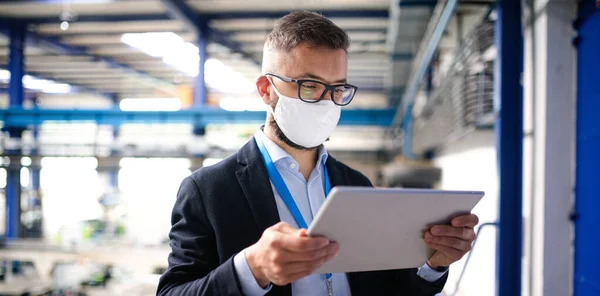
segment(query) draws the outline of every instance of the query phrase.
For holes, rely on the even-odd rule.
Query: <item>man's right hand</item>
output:
[[[251,270],[259,285],[265,287],[270,283],[281,286],[285,285],[309,275],[326,262],[335,257],[339,249],[339,245],[322,237],[308,237],[304,229],[295,229],[285,222],[281,222],[266,229],[259,241],[245,250],[245,257]]]

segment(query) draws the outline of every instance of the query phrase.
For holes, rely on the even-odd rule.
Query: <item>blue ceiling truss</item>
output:
[[[39,34],[32,32],[27,32],[26,39],[27,46],[42,48],[52,53],[60,55],[79,56],[84,56],[89,57],[89,62],[101,62],[106,63],[109,67],[121,69],[127,72],[151,79],[157,82],[167,85],[172,85],[169,81],[156,77],[144,71],[137,70],[127,65],[117,62],[110,58],[102,56],[95,55],[89,52],[89,49],[85,47],[70,45],[60,42],[57,38],[39,35]],[[0,26],[0,33],[8,37],[8,29]]]
[[[241,54],[245,58],[251,61],[257,66],[261,65],[261,61],[251,54],[244,51],[239,43],[227,37],[226,33],[211,29],[208,25],[209,18],[198,14],[183,0],[161,0],[161,2],[167,9],[170,15],[186,24],[188,28],[192,29],[197,35],[199,40],[211,40],[216,43],[228,48],[233,52]]]
[[[31,46],[43,48],[55,54],[77,56],[85,56],[90,58],[90,61],[97,62],[101,62],[105,63],[110,67],[124,70],[132,74],[138,75],[167,85],[172,85],[171,82],[154,76],[145,71],[137,70],[127,65],[117,62],[110,58],[90,53],[88,48],[79,46],[75,46],[62,43],[57,39],[52,37],[44,36],[31,32],[28,32],[27,37],[28,42]]]
[[[241,11],[239,12],[223,12],[208,14],[201,14],[208,18],[214,20],[244,19],[261,19],[265,18],[272,19],[277,19],[283,17],[291,11],[272,11],[274,12],[259,11],[247,12]],[[353,10],[349,9],[345,10],[323,10],[321,11],[317,10],[314,12],[317,12],[328,18],[389,18],[389,12],[387,8],[385,9],[371,9]]]
[[[212,13],[198,13],[183,0],[161,0],[167,9],[169,13],[132,15],[81,15],[73,22],[107,22],[148,21],[169,20],[175,18],[182,21],[201,38],[205,38],[230,49],[231,52],[238,53],[244,58],[251,61],[256,65],[260,65],[260,54],[244,51],[241,44],[233,40],[232,35],[238,32],[254,32],[250,30],[228,30],[220,31],[210,28],[207,24],[212,20],[247,19],[279,18],[288,13],[288,11],[258,12],[234,12]],[[28,33],[28,44],[40,47],[57,54],[68,55],[86,56],[90,57],[90,61],[104,62],[111,67],[118,68],[146,77],[171,84],[170,82],[153,76],[149,73],[134,69],[127,65],[119,63],[110,58],[91,54],[88,48],[66,44],[56,37],[44,36],[33,33]],[[357,10],[347,9],[318,11],[327,17],[334,18],[389,18],[388,8],[384,9],[369,9]],[[8,18],[0,18],[0,25],[17,22],[30,24],[58,23],[62,20],[57,17]],[[16,4],[29,3],[64,3],[65,1],[54,0],[20,1],[10,1],[0,0],[0,3],[12,3]],[[383,33],[387,32],[387,28],[378,29],[358,28],[348,32],[366,32]],[[408,54],[396,54],[391,58],[408,59]],[[80,36],[84,34],[74,34],[68,36]],[[71,1],[72,4],[78,1]]]
[[[155,14],[134,14],[112,15],[79,15],[74,22],[118,22],[141,21],[159,21],[172,19],[171,14],[160,13]],[[271,12],[233,12],[211,13],[195,13],[200,17],[207,20],[253,19],[279,18],[290,12],[288,11],[275,11]],[[379,9],[375,10],[329,10],[320,11],[318,12],[329,18],[389,18],[389,13],[387,9]],[[63,22],[58,15],[50,17],[28,17],[24,18],[0,17],[0,22],[12,21],[17,19],[32,24],[39,24],[58,23]]]
[[[221,29],[218,31],[230,34],[244,34],[263,33],[267,33],[271,32],[272,28],[270,27],[263,28],[245,28],[225,29]],[[349,28],[343,29],[348,33],[369,33],[378,34],[387,33],[387,27],[383,28],[358,28]],[[84,32],[78,33],[68,32],[70,33],[64,37],[94,36],[102,36],[121,35],[121,33],[107,32]],[[183,30],[174,30],[170,32],[172,32],[179,35],[187,33]],[[418,37],[412,36],[406,36],[401,38],[411,39],[415,39]]]

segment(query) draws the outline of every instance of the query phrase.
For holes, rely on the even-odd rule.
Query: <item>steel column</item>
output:
[[[109,168],[107,172],[108,174],[109,181],[109,185],[112,189],[117,190],[118,186],[118,176],[119,168],[117,167],[111,167],[113,168]]]
[[[9,69],[11,76],[9,83],[9,107],[22,107],[24,100],[24,94],[23,77],[25,73],[25,46],[26,24],[22,23],[13,23],[8,26],[9,32]],[[20,157],[15,155],[21,155],[19,146],[7,150],[6,154],[15,156],[10,158],[10,163],[7,172],[6,195],[6,238],[11,239],[19,238],[21,231],[21,191],[20,170],[21,168]],[[17,146],[22,134],[23,128],[7,128],[12,141],[17,141]]]
[[[7,219],[6,224],[6,239],[15,239],[19,237],[21,232],[21,188],[20,171],[21,167],[20,162],[20,157],[15,156],[10,158],[10,163],[7,169],[7,177],[5,195],[6,193],[6,215]]]
[[[600,164],[598,153],[600,149],[600,119],[598,115],[600,108],[600,89],[598,85],[598,77],[600,73],[600,40],[599,36],[600,28],[600,5],[596,0],[580,1],[578,28],[579,35],[577,69],[576,144],[576,199],[575,204],[576,214],[572,215],[575,220],[574,283],[574,296],[600,295],[600,271],[598,267],[600,256],[598,249],[600,242],[600,232],[597,227],[600,223],[600,200],[597,187],[599,178],[598,168]]]
[[[39,163],[39,158],[35,157],[38,159],[37,164],[33,164],[29,167],[30,173],[30,186],[29,203],[29,207],[27,210],[31,213],[37,213],[36,217],[34,221],[30,221],[31,225],[30,229],[26,229],[22,235],[23,236],[37,238],[43,238],[43,209],[42,198],[40,188],[40,173],[41,169]]]
[[[14,23],[9,26],[9,46],[10,50],[9,55],[9,71],[11,74],[11,78],[9,84],[9,104],[12,106],[22,106],[24,99],[24,88],[22,79],[25,74],[25,56],[24,54],[25,46],[26,24]]]
[[[197,46],[199,50],[199,69],[198,74],[195,79],[193,103],[193,107],[204,107],[206,103],[207,99],[207,92],[205,80],[205,63],[207,59],[207,47],[208,41],[207,39],[209,34],[208,25],[205,21],[200,24],[200,32],[197,37]]]
[[[495,41],[497,49],[497,57],[495,65],[495,92],[494,103],[497,116],[496,127],[496,136],[499,177],[499,228],[497,234],[496,286],[496,295],[507,295],[516,296],[521,295],[522,225],[522,156],[523,134],[523,93],[520,79],[522,74],[523,64],[523,44],[521,18],[521,1],[499,1],[497,5],[497,16],[495,36]]]

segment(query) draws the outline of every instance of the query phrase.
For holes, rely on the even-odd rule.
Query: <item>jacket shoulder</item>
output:
[[[193,172],[189,177],[197,184],[218,184],[223,182],[230,183],[232,179],[236,179],[235,173],[240,167],[236,159],[237,153],[232,155],[213,165],[200,168]]]

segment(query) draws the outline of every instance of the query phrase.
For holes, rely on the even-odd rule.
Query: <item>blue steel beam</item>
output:
[[[159,21],[168,20],[171,18],[166,14],[161,14],[156,14],[114,15],[88,15],[78,16],[74,22],[119,22],[142,21]],[[16,17],[4,16],[0,17],[0,23],[4,22],[6,23],[20,20],[32,24],[54,24],[52,23],[60,24],[62,21],[59,15],[55,16],[17,18]]]
[[[6,127],[18,127],[22,128],[39,125],[46,121],[79,122],[94,122],[98,124],[117,126],[130,123],[160,124],[171,123],[188,123],[197,126],[205,126],[209,124],[219,124],[264,123],[266,112],[262,111],[248,111],[238,112],[228,111],[218,108],[211,108],[206,107],[172,112],[164,111],[149,111],[145,112],[123,111],[119,109],[97,110],[73,110],[9,108],[0,110],[0,119]],[[348,109],[342,111],[339,125],[364,126],[390,126],[395,109]]]
[[[433,7],[438,4],[438,0],[406,0],[402,1],[402,0],[399,2],[399,6],[402,7],[406,8],[413,7]],[[496,0],[463,0],[459,2],[462,5],[491,5],[495,4]]]
[[[269,33],[273,28],[226,28],[219,31],[229,34],[252,34]],[[348,28],[344,29],[348,34],[357,33],[363,33],[384,34],[387,32],[387,28]],[[94,36],[120,36],[123,34],[119,33],[104,32],[98,31],[100,32],[92,32],[70,33],[64,37],[71,37]],[[400,36],[401,39],[407,39],[413,40],[419,37],[415,36]],[[180,35],[187,33],[185,30],[174,30],[173,33]]]
[[[185,23],[189,29],[193,30],[197,35],[201,35],[206,33],[203,27],[206,22],[206,20],[200,17],[197,12],[186,3],[185,0],[161,0],[161,2],[167,9],[170,15],[175,19],[177,19]]]
[[[283,17],[291,11],[253,11],[249,12],[245,11],[240,11],[238,12],[223,12],[208,14],[200,14],[207,18],[213,20],[243,19],[255,19],[270,18],[274,19]],[[389,12],[387,8],[385,9],[375,9],[353,10],[350,9],[346,10],[315,10],[319,13],[328,18],[389,18]]]
[[[199,45],[206,46],[206,40],[209,39],[216,43],[224,46],[228,48],[232,51],[240,54],[245,58],[251,60],[254,64],[259,65],[262,63],[252,55],[244,51],[239,43],[234,41],[227,37],[226,33],[215,30],[208,27],[208,21],[211,18],[204,15],[200,15],[183,0],[161,0],[161,2],[168,10],[173,17],[182,21],[198,35]]]
[[[521,274],[523,241],[522,236],[522,200],[523,108],[523,92],[520,79],[523,71],[523,44],[521,18],[521,1],[500,1],[497,5],[497,17],[495,29],[495,41],[497,52],[494,77],[494,107],[497,117],[495,126],[496,132],[499,185],[499,205],[496,258],[496,295],[521,295]]]

